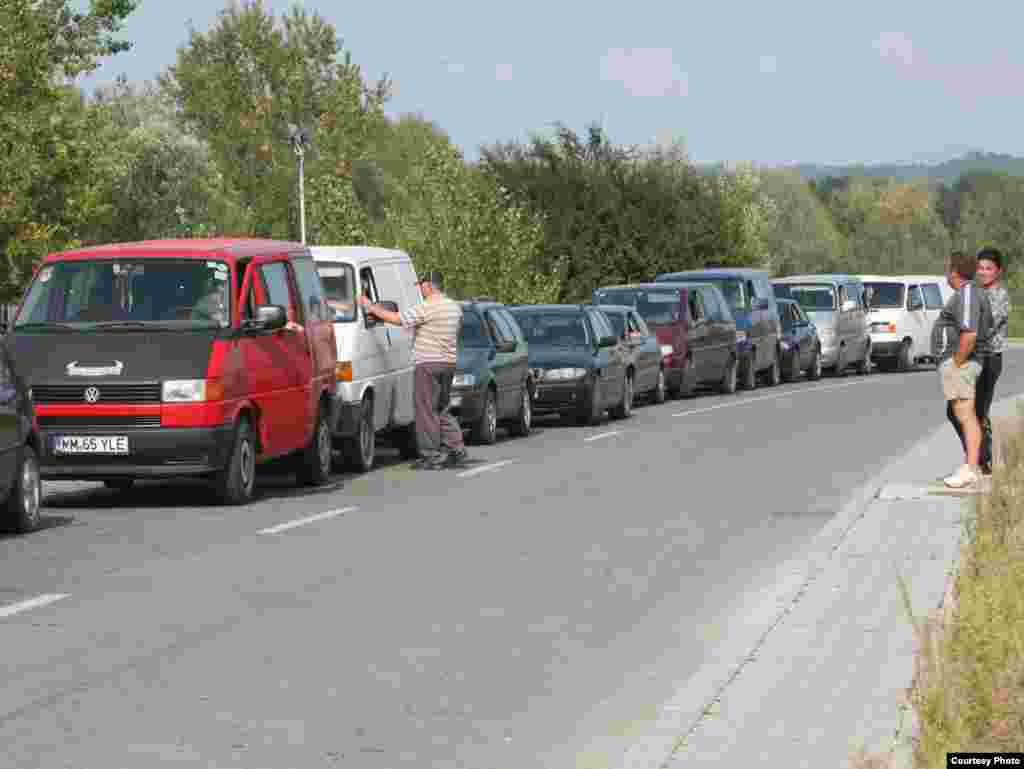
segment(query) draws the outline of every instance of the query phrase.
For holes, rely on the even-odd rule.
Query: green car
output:
[[[513,435],[528,436],[532,427],[532,404],[533,382],[528,363],[528,348],[526,339],[516,320],[503,304],[488,300],[461,301],[464,316],[458,343],[457,365],[451,393],[450,410],[459,420],[464,429],[470,429],[472,442],[487,444],[495,443],[499,424],[505,424]]]

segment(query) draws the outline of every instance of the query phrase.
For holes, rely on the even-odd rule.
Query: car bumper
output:
[[[903,343],[902,338],[894,334],[876,334],[871,334],[872,354],[872,358],[881,358],[894,357],[898,356]]]
[[[479,420],[483,412],[484,398],[483,392],[472,388],[460,388],[453,390],[451,395],[449,409],[452,414],[463,423],[471,423]]]
[[[591,385],[584,379],[571,382],[556,382],[548,383],[542,382],[537,385],[534,392],[533,407],[533,414],[546,414],[567,412],[581,410],[590,402]]]
[[[828,367],[836,365],[838,361],[840,347],[837,341],[831,340],[826,341],[822,339],[821,344],[821,366]]]
[[[234,424],[213,427],[195,428],[103,429],[44,429],[39,432],[42,454],[40,458],[40,470],[42,478],[48,480],[78,480],[124,478],[152,478],[203,475],[220,470],[227,464],[233,445],[235,431]],[[126,437],[128,444],[128,453],[120,455],[76,454],[55,454],[55,443],[58,437],[68,435],[88,437]]]

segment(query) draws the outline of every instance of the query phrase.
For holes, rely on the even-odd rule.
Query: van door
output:
[[[379,430],[387,425],[394,399],[395,378],[391,368],[391,334],[387,324],[375,320],[360,307],[360,315],[357,348],[360,360],[360,369],[365,372],[366,385],[374,389],[374,429]],[[385,300],[398,301],[382,294],[377,280],[386,270],[378,265],[366,265],[359,268],[359,291],[374,303]],[[386,284],[393,289],[394,283],[393,279]]]
[[[393,420],[393,414],[398,396],[399,376],[402,369],[408,367],[411,354],[411,334],[400,327],[389,324],[380,324],[387,342],[386,370],[382,372],[382,379],[386,381],[387,397],[386,408],[377,409],[384,413],[375,416],[376,429],[386,428]],[[406,295],[400,279],[399,265],[394,260],[379,264],[374,264],[372,269],[381,301],[392,301],[396,303],[400,312],[405,308]]]
[[[938,282],[921,284],[925,305],[925,333],[915,355],[922,357],[927,357],[931,355],[930,338],[931,331],[944,305],[942,290]]]
[[[499,417],[503,418],[517,411],[519,403],[519,388],[522,377],[516,366],[517,360],[517,352],[503,352],[497,351],[494,363],[495,380],[498,393],[497,405]],[[496,344],[512,342],[519,346],[512,328],[496,308],[487,309],[484,314]]]
[[[902,334],[906,333],[912,339],[912,358],[930,354],[930,335],[931,327],[928,322],[927,310],[923,292],[919,285],[909,285],[906,294],[906,308],[905,315],[907,327],[905,331],[897,326],[897,331]]]
[[[304,446],[312,429],[312,416],[310,406],[313,369],[311,342],[302,326],[291,326],[268,333],[242,336],[242,353],[248,382],[247,393],[260,410],[261,438],[265,455],[278,455]],[[258,258],[250,264],[243,282],[243,315],[255,316],[256,305],[278,305],[284,307],[289,321],[297,322],[300,318],[294,280],[286,256]]]
[[[401,426],[409,424],[414,420],[413,379],[413,337],[411,331],[393,325],[389,330],[391,343],[397,363],[395,393],[395,401],[392,417],[394,426]],[[395,264],[402,298],[395,298],[401,311],[419,305],[423,300],[411,260],[405,255]]]
[[[692,362],[695,380],[687,386],[713,379],[715,370],[712,328],[704,303],[701,289],[694,287],[687,290],[689,321],[688,344]]]
[[[710,359],[712,367],[712,380],[717,381],[725,375],[725,369],[730,359],[735,353],[735,337],[731,329],[732,319],[724,298],[717,289],[712,288],[704,291],[703,295],[711,324],[710,343],[712,353]]]

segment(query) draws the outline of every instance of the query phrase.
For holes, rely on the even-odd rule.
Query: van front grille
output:
[[[31,389],[33,402],[38,403],[106,403],[131,404],[148,404],[161,402],[161,385],[157,383],[131,384],[105,382],[101,383],[38,385],[33,385]],[[86,390],[94,390],[98,397],[94,400],[87,399]]]

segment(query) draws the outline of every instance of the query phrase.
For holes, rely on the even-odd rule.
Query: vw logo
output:
[[[85,399],[89,403],[95,403],[99,401],[100,397],[100,390],[96,387],[89,387],[85,389],[84,395]]]

